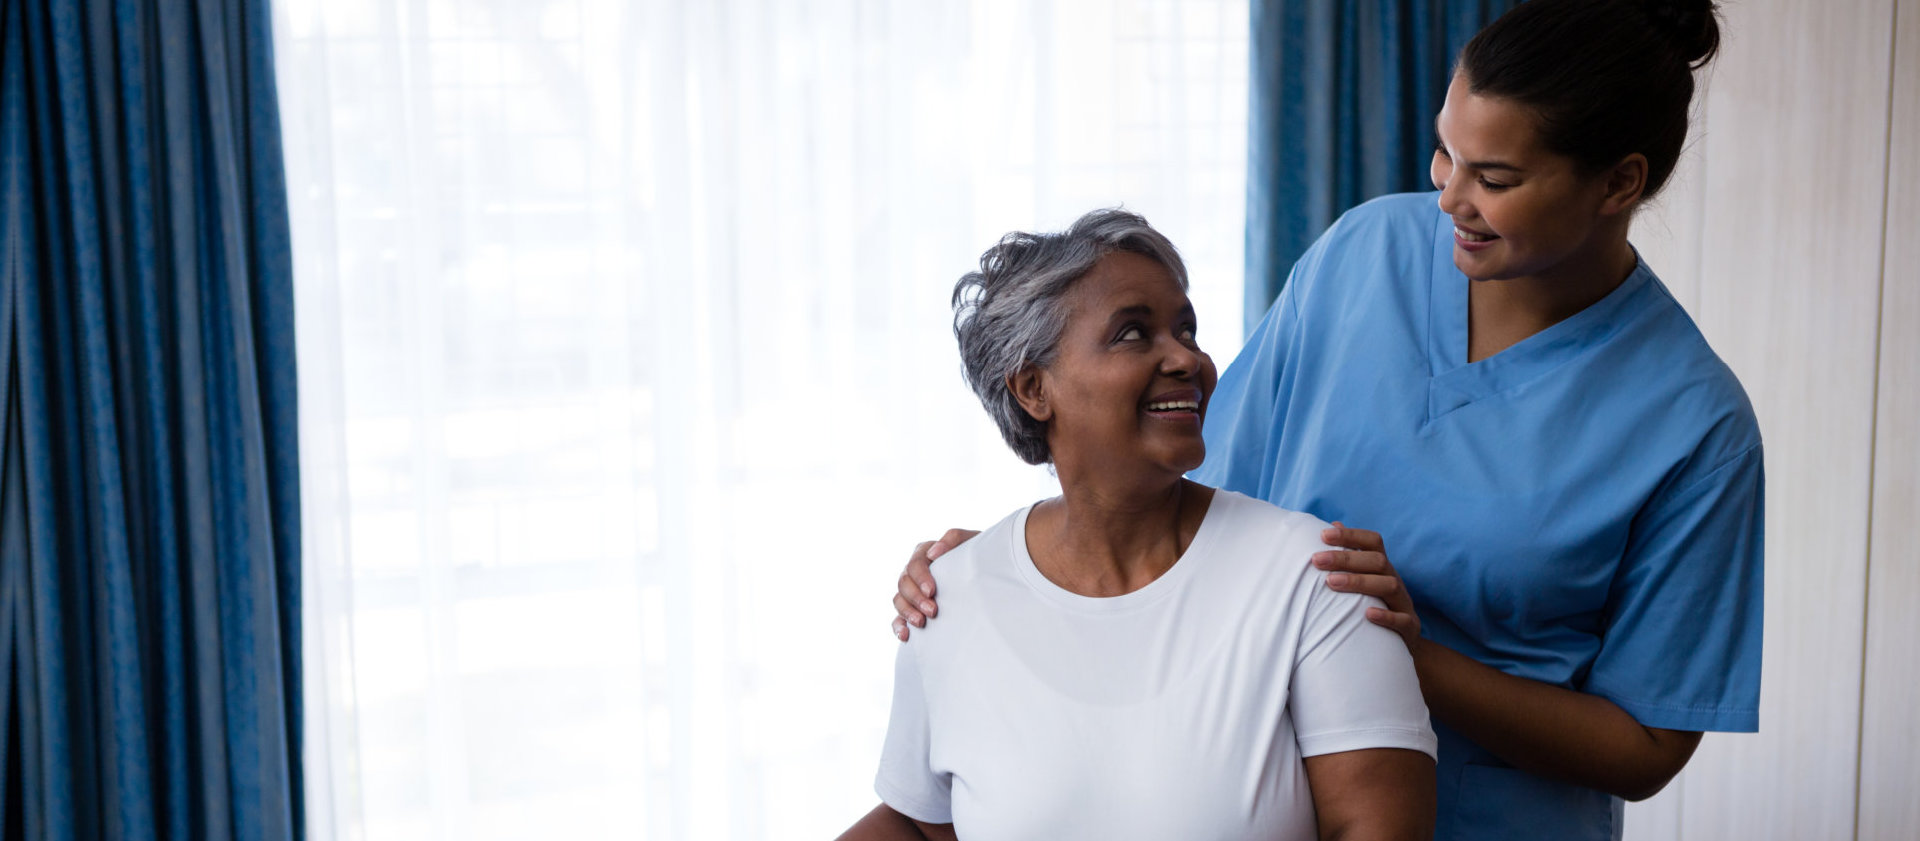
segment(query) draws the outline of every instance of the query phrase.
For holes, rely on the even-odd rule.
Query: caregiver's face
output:
[[[1600,212],[1605,192],[1605,176],[1582,173],[1573,158],[1547,150],[1541,141],[1531,111],[1511,100],[1474,94],[1461,76],[1455,75],[1435,124],[1439,142],[1431,162],[1432,183],[1442,191],[1438,204],[1454,221],[1453,261],[1462,272],[1475,280],[1502,280],[1552,276],[1571,269],[1577,272],[1601,243]]]
[[[1199,466],[1206,452],[1200,433],[1204,409],[1218,379],[1213,362],[1196,344],[1196,318],[1188,297],[1164,266],[1151,258],[1128,252],[1114,252],[1101,258],[1090,273],[1076,282],[1065,299],[1069,314],[1054,363],[1040,375],[1051,413],[1047,437],[1058,464],[1089,458],[1108,468],[1129,467],[1179,476]]]

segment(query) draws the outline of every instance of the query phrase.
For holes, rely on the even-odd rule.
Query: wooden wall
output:
[[[1920,0],[1741,0],[1724,4],[1723,52],[1711,72],[1689,153],[1667,195],[1636,223],[1635,241],[1745,384],[1760,420],[1767,454],[1767,593],[1761,732],[1755,735],[1710,734],[1686,772],[1665,793],[1628,809],[1628,839],[1920,839],[1920,498],[1920,197]]]
[[[1915,691],[1920,682],[1920,0],[1899,0],[1896,20],[1881,298],[1873,492],[1869,540],[1866,638],[1857,838],[1873,841],[1909,841],[1920,836],[1920,704]]]

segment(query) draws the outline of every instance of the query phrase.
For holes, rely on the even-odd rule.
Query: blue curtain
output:
[[[1245,319],[1250,332],[1276,296],[1297,257],[1345,210],[1379,195],[1429,188],[1428,168],[1434,144],[1432,121],[1444,100],[1454,58],[1474,34],[1519,0],[1252,0]]]
[[[0,361],[5,362],[0,442],[0,829],[7,839],[285,839],[301,837],[299,535],[290,250],[266,0],[0,0],[0,238]]]

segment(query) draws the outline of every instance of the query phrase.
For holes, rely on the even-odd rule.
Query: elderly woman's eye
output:
[[[1132,341],[1144,338],[1144,331],[1139,327],[1134,325],[1130,325],[1126,327],[1116,336],[1116,340],[1123,341]]]
[[[1194,341],[1196,334],[1196,326],[1188,325],[1179,329],[1178,334],[1179,338],[1184,341]]]

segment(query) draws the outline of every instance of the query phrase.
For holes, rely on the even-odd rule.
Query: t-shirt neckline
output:
[[[1063,588],[1046,577],[1039,569],[1027,549],[1025,537],[1028,519],[1038,501],[1020,510],[1009,532],[1012,543],[1011,557],[1016,572],[1025,584],[1043,598],[1069,610],[1084,613],[1113,613],[1136,609],[1154,603],[1180,588],[1183,581],[1192,576],[1197,560],[1204,557],[1213,538],[1223,499],[1234,492],[1216,487],[1201,522],[1187,548],[1167,571],[1141,588],[1118,596],[1100,597],[1082,595]]]

